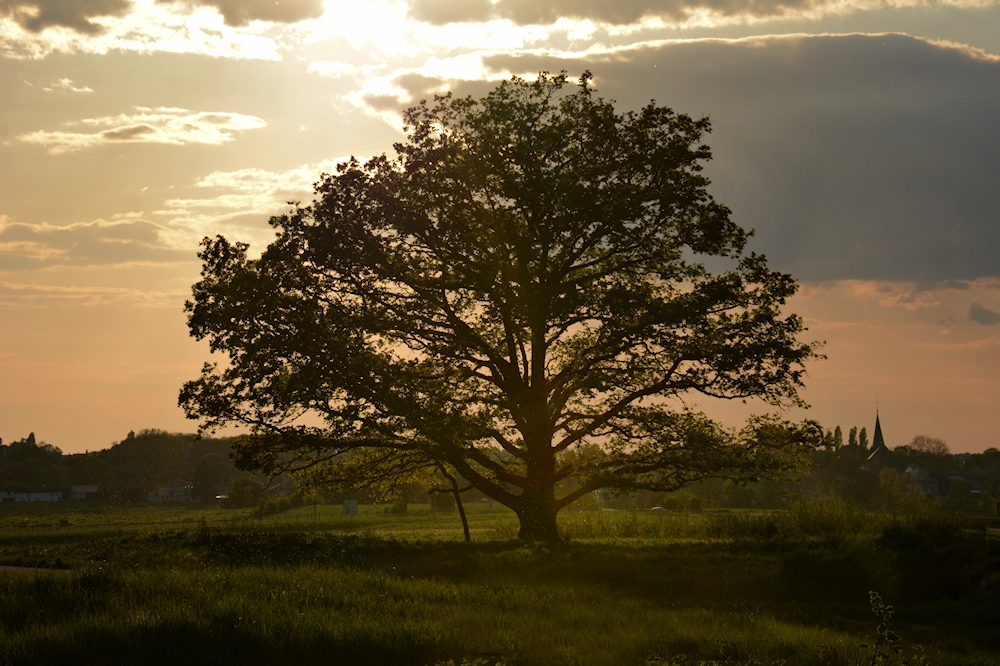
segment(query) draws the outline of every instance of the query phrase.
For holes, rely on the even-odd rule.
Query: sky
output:
[[[177,392],[210,358],[206,345],[188,336],[183,305],[201,269],[195,254],[201,237],[219,234],[263,248],[272,236],[266,220],[295,201],[310,202],[313,182],[345,157],[387,153],[402,136],[400,110],[436,94],[481,95],[505,78],[565,70],[573,78],[590,69],[599,94],[624,111],[655,101],[711,122],[710,191],[754,237],[749,246],[802,284],[788,308],[805,318],[807,340],[823,340],[826,359],[810,363],[803,396],[812,406],[785,415],[873,431],[877,407],[887,445],[907,445],[916,434],[943,438],[955,452],[978,452],[1000,444],[1000,0],[0,0],[0,436],[6,444],[32,433],[68,453],[106,448],[136,429],[196,430],[177,406]],[[763,406],[703,401],[697,405],[732,426]]]

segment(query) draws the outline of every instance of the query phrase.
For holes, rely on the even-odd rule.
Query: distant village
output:
[[[873,510],[900,511],[937,510],[997,518],[1000,495],[1000,449],[990,448],[980,454],[952,453],[942,440],[921,435],[906,443],[889,447],[877,414],[870,440],[867,428],[852,427],[845,436],[840,426],[827,432],[823,446],[812,454],[812,468],[777,480],[741,485],[720,479],[707,479],[673,494],[647,492],[623,494],[604,491],[578,501],[576,508],[645,509],[664,511],[691,511],[740,508],[781,509],[801,501],[836,498]],[[303,500],[291,479],[261,479],[237,470],[229,456],[233,438],[202,438],[157,430],[145,430],[128,436],[108,449],[80,454],[64,454],[56,447],[36,440],[33,433],[8,445],[0,442],[0,502],[112,501],[139,504],[218,502],[224,506],[247,507],[280,497],[299,505]],[[396,503],[428,502],[427,488],[413,483],[397,489]],[[331,492],[324,495],[313,495],[311,501],[340,501],[344,494]],[[352,496],[372,500],[363,488],[353,489]]]

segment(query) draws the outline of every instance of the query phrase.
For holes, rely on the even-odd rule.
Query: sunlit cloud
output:
[[[924,290],[914,283],[906,282],[872,281],[852,281],[851,285],[855,294],[861,297],[877,300],[878,304],[883,307],[901,307],[911,311],[932,308],[940,305],[941,301],[933,291]]]
[[[177,209],[204,208],[232,209],[247,213],[261,213],[271,211],[277,206],[284,206],[291,200],[297,200],[312,192],[314,184],[318,182],[322,173],[334,172],[337,164],[349,158],[342,158],[299,166],[289,170],[276,172],[257,168],[250,168],[233,171],[220,171],[211,173],[197,181],[194,186],[201,189],[222,190],[217,195],[201,198],[171,199],[166,202],[167,207]]]
[[[995,4],[994,0],[717,0],[552,0],[544,3],[533,0],[410,0],[409,15],[412,19],[435,25],[507,20],[519,26],[538,25],[552,25],[561,20],[588,21],[609,26],[678,27],[724,25],[736,22],[747,23],[774,19],[817,20],[826,16],[847,14],[862,11],[916,7],[928,9],[948,7],[981,7]]]
[[[244,0],[155,0],[160,4],[170,4],[191,7],[214,7],[221,15],[228,26],[245,26],[254,21],[284,23],[294,23],[323,16],[323,0],[291,0],[251,2]]]
[[[869,38],[889,36],[925,43],[943,51],[951,51],[976,60],[1000,62],[1000,57],[964,44],[894,33],[862,34],[818,34],[792,33],[733,38],[656,39],[631,42],[617,45],[591,44],[575,50],[544,47],[502,49],[482,48],[449,56],[428,56],[421,65],[399,67],[380,75],[364,78],[359,88],[347,95],[348,100],[371,115],[381,118],[396,129],[402,126],[402,110],[422,100],[452,90],[457,83],[496,82],[515,76],[530,80],[541,70],[556,71],[562,68],[579,71],[584,67],[597,67],[594,83],[601,88],[600,65],[665,52],[669,48],[702,45],[756,48],[798,43],[808,39]],[[346,63],[317,61],[310,64],[308,71],[332,78],[360,72],[360,68]]]
[[[1000,313],[990,308],[1000,308],[1000,300],[994,288],[995,278],[922,284],[910,281],[864,280],[840,280],[817,283],[804,283],[791,302],[791,307],[804,317],[811,330],[828,331],[850,328],[869,330],[900,325],[920,325],[937,335],[949,336],[958,332],[965,342],[984,339],[987,330],[978,325],[1000,323]]]
[[[101,18],[120,17],[126,14],[131,6],[130,0],[0,0],[0,18],[6,18],[30,33],[38,33],[50,28],[59,27],[90,35],[104,32],[105,28],[102,21],[94,20]]]
[[[552,26],[519,26],[508,20],[493,20],[467,25],[452,24],[436,25],[407,18],[407,5],[397,0],[371,0],[363,3],[347,0],[286,0],[280,3],[259,2],[251,3],[241,0],[81,0],[67,0],[82,11],[81,20],[49,21],[38,29],[26,19],[39,13],[36,9],[14,9],[42,3],[56,8],[63,0],[0,0],[0,27],[0,55],[18,58],[41,58],[52,52],[80,53],[105,53],[116,51],[195,53],[214,57],[276,60],[309,44],[344,42],[365,58],[391,58],[471,48],[522,48],[548,39],[553,31],[579,36],[588,32],[587,21],[558,22]],[[92,3],[123,3],[127,10],[115,13],[84,11]]]
[[[445,91],[478,97],[492,89],[494,80],[541,71],[594,72],[598,94],[617,101],[618,109],[637,108],[655,96],[679,111],[700,115],[710,113],[714,130],[709,142],[717,158],[707,165],[715,196],[732,208],[739,224],[758,230],[751,247],[767,255],[775,267],[812,280],[854,278],[923,281],[996,277],[1000,230],[995,221],[1000,194],[994,183],[1000,136],[993,130],[1000,105],[1000,59],[958,45],[896,33],[765,35],[735,39],[655,40],[619,45],[478,52],[427,58],[417,65],[395,68],[363,80],[346,99],[398,130],[405,108]],[[887,307],[931,309],[935,299],[917,291],[880,295]]]
[[[153,143],[179,145],[192,144],[204,144],[217,145],[234,140],[236,133],[266,127],[265,121],[254,116],[222,112],[193,112],[186,109],[162,107],[156,108],[136,107],[137,113],[86,119],[69,124],[96,129],[90,132],[54,131],[37,131],[22,135],[18,138],[23,142],[43,145],[52,155],[88,148],[108,143]]]
[[[310,63],[307,69],[308,73],[314,73],[325,78],[338,79],[346,76],[367,77],[377,70],[384,69],[386,65],[356,65],[339,61],[315,61]]]
[[[57,265],[86,266],[137,263],[168,263],[193,260],[193,252],[170,247],[164,242],[163,235],[166,230],[163,226],[127,215],[112,221],[101,220],[64,226],[15,222],[6,216],[0,216],[0,272],[11,272]]]
[[[996,279],[990,278],[976,280],[947,280],[935,283],[922,283],[910,281],[870,280],[840,280],[816,283],[804,283],[796,299],[819,299],[830,298],[830,294],[839,293],[850,299],[876,304],[881,308],[900,308],[912,312],[935,308],[948,301],[953,301],[957,298],[961,301],[967,301],[971,294],[991,292]]]
[[[522,49],[549,43],[555,38],[592,44],[632,35],[662,36],[663,31],[794,21],[819,21],[826,17],[863,12],[915,8],[926,10],[996,6],[1000,0],[607,0],[410,0],[366,0],[284,0],[280,2],[231,0],[0,0],[0,53],[8,57],[39,58],[53,52],[107,53],[113,51],[194,53],[223,58],[279,59],[309,44],[344,42],[369,62],[432,53],[440,55],[479,49]]]
[[[432,99],[434,95],[446,94],[458,82],[490,83],[508,79],[515,74],[527,79],[534,79],[538,71],[512,71],[506,67],[490,67],[486,61],[493,56],[510,53],[539,55],[570,58],[570,54],[547,49],[514,50],[483,50],[446,57],[430,56],[419,66],[397,68],[384,75],[367,77],[361,83],[360,87],[347,95],[348,100],[363,111],[380,119],[398,130],[403,126],[402,111],[423,99]],[[313,63],[309,70],[327,76],[319,63]],[[578,53],[573,55],[583,57]]]
[[[519,26],[507,20],[493,20],[468,24],[446,24],[438,25],[414,20],[407,16],[407,6],[402,2],[391,0],[372,0],[368,2],[353,2],[349,0],[326,0],[324,16],[317,20],[304,22],[290,28],[289,35],[294,31],[296,40],[303,43],[327,43],[344,41],[361,56],[380,62],[384,59],[415,57],[430,53],[444,54],[472,49],[494,49],[521,48],[543,42],[562,29],[551,26]]]
[[[94,92],[92,88],[85,86],[77,86],[70,78],[60,78],[42,87],[43,91],[52,92],[79,93],[90,93]]]
[[[323,173],[333,173],[338,163],[346,161],[347,157],[307,164],[283,171],[272,171],[256,168],[213,172],[199,179],[193,184],[194,194],[203,191],[206,195],[170,199],[164,202],[164,207],[150,214],[162,224],[164,240],[174,248],[193,248],[203,237],[224,231],[235,239],[251,243],[259,249],[273,238],[273,232],[266,223],[270,216],[287,211],[291,201],[310,201],[314,187]]]
[[[214,7],[190,7],[174,4],[160,4],[153,0],[136,0],[124,3],[130,10],[122,14],[95,16],[85,19],[95,27],[91,30],[82,30],[71,22],[50,22],[41,29],[34,30],[9,7],[23,8],[29,4],[15,0],[0,0],[9,3],[6,13],[0,3],[0,56],[11,58],[41,58],[53,52],[103,54],[115,51],[190,53],[222,58],[279,60],[288,41],[283,35],[283,24],[256,21],[240,26],[227,25],[225,17]],[[78,5],[98,4],[104,0],[76,0]],[[67,2],[73,6],[73,0],[46,0],[54,6]]]

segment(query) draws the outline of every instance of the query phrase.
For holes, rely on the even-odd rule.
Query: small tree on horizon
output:
[[[908,446],[912,451],[923,454],[942,457],[951,455],[951,449],[944,440],[924,435],[916,435]]]
[[[270,220],[278,236],[257,260],[250,257],[247,245],[218,237],[202,242],[202,276],[187,307],[191,334],[229,356],[225,366],[207,364],[200,378],[183,386],[179,404],[207,430],[236,422],[252,431],[233,446],[243,469],[317,475],[367,459],[388,466],[436,466],[517,512],[522,539],[555,539],[558,510],[596,489],[670,491],[711,476],[752,482],[798,468],[824,432],[814,423],[795,426],[760,416],[736,433],[686,406],[685,396],[760,400],[771,405],[798,405],[805,361],[816,357],[814,345],[798,341],[803,321],[780,310],[798,287],[791,276],[769,269],[763,256],[745,252],[748,235],[710,195],[702,169],[711,152],[702,142],[711,125],[651,102],[640,110],[621,114],[596,95],[585,72],[575,90],[566,92],[567,76],[542,74],[533,83],[513,77],[481,99],[442,97],[406,111],[406,141],[395,146],[397,156],[347,162],[316,183],[316,202]],[[705,266],[706,257],[729,268],[714,273]],[[575,480],[571,492],[556,492],[569,477]]]

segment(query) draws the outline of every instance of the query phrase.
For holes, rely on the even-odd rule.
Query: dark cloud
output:
[[[533,55],[502,54],[488,57],[485,63],[496,71],[594,71],[600,95],[617,100],[619,109],[638,108],[654,98],[680,112],[712,118],[714,132],[707,138],[715,157],[707,166],[715,198],[732,208],[739,224],[757,230],[752,249],[766,253],[773,265],[806,280],[869,279],[933,282],[1000,276],[1000,137],[995,120],[1000,117],[1000,62],[966,50],[935,45],[903,35],[848,35],[670,43],[572,59]],[[456,83],[454,93],[482,95],[483,82]],[[418,100],[429,82],[399,80],[410,85]]]
[[[127,13],[132,5],[132,0],[0,0],[0,17],[9,16],[27,30],[37,33],[51,27],[66,27],[85,34],[94,34],[104,31],[100,25],[93,23],[90,19],[109,16],[121,16]]]
[[[156,0],[161,4],[179,3],[191,7],[203,6],[216,8],[224,18],[226,24],[232,26],[243,26],[255,20],[284,23],[292,23],[323,16],[323,0]]]
[[[108,222],[100,221],[60,227],[48,225],[36,225],[6,221],[0,215],[0,271],[17,271],[53,265],[71,265],[76,266],[109,265],[138,262],[172,262],[193,260],[193,253],[167,247],[160,237],[161,227],[146,221],[135,219]]]
[[[978,303],[973,303],[968,314],[969,320],[985,325],[991,325],[1000,323],[1000,313],[993,311],[982,306]]]
[[[110,130],[102,132],[102,136],[108,139],[126,141],[152,133],[157,131],[149,125],[137,125],[115,130]]]
[[[408,11],[412,18],[437,25],[460,22],[475,22],[493,19],[508,19],[519,25],[552,24],[561,18],[584,19],[618,25],[632,24],[646,17],[656,17],[679,21],[687,18],[693,13],[707,10],[722,16],[745,16],[757,18],[783,16],[809,9],[821,4],[813,0],[549,0],[542,2],[538,0],[500,0],[495,3],[485,0],[412,0]]]

